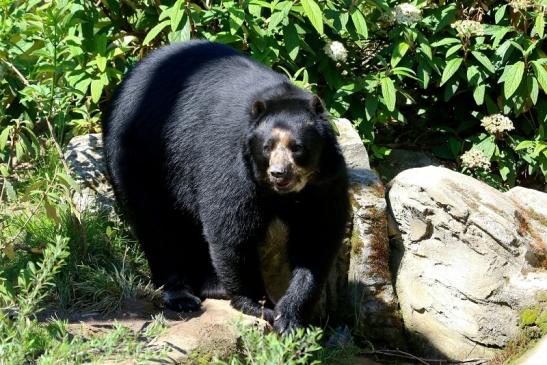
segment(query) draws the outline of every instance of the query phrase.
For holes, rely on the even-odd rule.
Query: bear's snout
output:
[[[289,179],[291,176],[291,171],[292,169],[290,165],[289,166],[283,165],[275,165],[270,167],[269,171],[271,176],[277,179]]]

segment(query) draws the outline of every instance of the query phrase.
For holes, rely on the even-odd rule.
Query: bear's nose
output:
[[[287,177],[288,173],[288,171],[284,166],[280,165],[275,165],[270,167],[270,174],[275,178],[283,178]]]

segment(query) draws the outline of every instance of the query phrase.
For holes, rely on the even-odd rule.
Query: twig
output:
[[[457,360],[435,359],[425,359],[401,350],[388,350],[376,350],[365,352],[360,353],[361,355],[370,356],[380,355],[381,356],[390,356],[397,357],[414,360],[420,363],[426,365],[430,365],[431,363],[435,363],[444,364],[442,363],[451,364],[457,364],[474,363],[481,364],[486,362],[486,360],[479,358],[463,360]]]
[[[11,63],[5,59],[3,58],[1,58],[1,60],[11,71],[15,73],[24,85],[27,86],[30,84],[29,82],[19,70]]]
[[[45,121],[49,131],[53,143],[56,149],[59,154],[60,159],[67,174],[70,174],[70,169],[65,159],[61,148],[59,143],[58,142],[54,133],[54,130],[49,118],[45,118]]]
[[[42,194],[38,203],[31,211],[29,215],[17,233],[12,237],[7,245],[8,246],[14,244],[19,237],[24,231],[26,226],[27,226],[31,219],[37,212],[39,208],[40,208],[48,193],[53,184],[50,184]]]

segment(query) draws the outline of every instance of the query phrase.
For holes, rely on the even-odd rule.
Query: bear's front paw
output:
[[[273,326],[275,331],[281,335],[285,335],[290,333],[296,329],[304,327],[300,320],[294,316],[287,313],[277,312],[276,311],[276,315],[274,319]]]
[[[163,300],[165,307],[174,311],[181,312],[189,312],[196,311],[200,310],[201,305],[201,301],[198,297],[194,296],[191,292],[185,289],[179,289],[175,290],[168,290],[164,292]]]
[[[245,296],[233,296],[231,299],[231,305],[236,309],[248,315],[251,315],[263,319],[271,324],[274,320],[274,311],[271,309],[266,307],[265,304],[261,304],[257,303],[250,298]]]

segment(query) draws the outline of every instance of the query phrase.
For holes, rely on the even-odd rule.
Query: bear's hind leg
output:
[[[156,287],[163,287],[163,302],[166,307],[175,311],[196,311],[200,309],[201,301],[196,295],[194,282],[196,277],[200,275],[199,266],[203,264],[199,246],[203,244],[199,227],[189,218],[175,211],[172,208],[156,203],[143,209],[136,210],[142,213],[134,217],[136,234],[148,260],[153,282]]]

